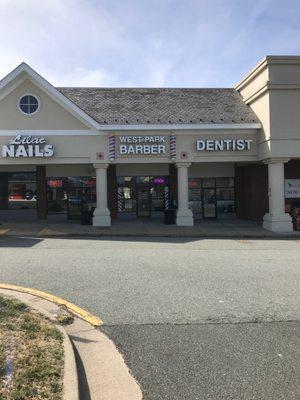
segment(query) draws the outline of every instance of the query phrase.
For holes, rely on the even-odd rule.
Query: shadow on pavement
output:
[[[0,237],[0,248],[2,247],[9,248],[7,247],[18,248],[28,248],[32,247],[41,242],[45,239],[41,238],[21,237],[9,236],[2,236],[4,237]]]
[[[86,375],[82,361],[77,350],[75,346],[73,346],[75,357],[77,368],[78,375],[79,393],[79,399],[82,400],[91,400],[91,398],[88,384]]]
[[[274,240],[299,241],[300,237],[298,236],[281,236],[259,237],[242,235],[238,236],[234,235],[230,236],[221,234],[217,236],[209,236],[211,235],[204,236],[192,237],[184,236],[186,237],[166,236],[146,236],[142,235],[136,236],[100,236],[86,235],[82,236],[78,235],[57,235],[53,236],[49,235],[41,237],[12,235],[11,236],[7,235],[0,236],[0,248],[28,248],[33,247],[47,239],[66,240],[94,241],[105,242],[114,242],[159,243],[183,244],[206,240],[233,240],[243,242]]]

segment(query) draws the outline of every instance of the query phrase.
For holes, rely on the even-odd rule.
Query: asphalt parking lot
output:
[[[300,398],[300,331],[299,324],[300,240],[247,240],[142,238],[95,239],[48,239],[4,237],[0,239],[0,281],[44,290],[65,298],[99,315],[105,323],[102,329],[115,343],[124,356],[129,367],[141,386],[145,400],[218,399],[281,399],[287,400]]]

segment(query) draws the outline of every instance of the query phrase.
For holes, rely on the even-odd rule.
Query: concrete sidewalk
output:
[[[98,228],[91,226],[86,226],[80,225],[78,221],[52,222],[54,221],[36,222],[5,222],[0,225],[0,236],[23,236],[46,237],[76,236],[83,237],[138,237],[142,236],[155,237],[198,237],[221,238],[283,238],[300,237],[300,231],[284,234],[279,234],[268,231],[262,228],[260,223],[251,221],[235,219],[236,220],[205,220],[198,222],[192,227],[181,227],[174,225],[165,225],[161,220],[138,219],[129,221],[113,221],[111,228]]]
[[[74,316],[74,321],[70,324],[62,325],[57,322],[57,316],[62,312],[60,306],[55,303],[30,294],[12,290],[0,289],[0,293],[7,296],[11,296],[26,304],[30,307],[47,316],[61,333],[67,338],[69,343],[64,343],[65,355],[64,400],[76,400],[80,398],[82,400],[113,400],[117,399],[122,400],[142,400],[142,394],[139,386],[128,369],[121,354],[117,350],[112,341],[103,333],[78,317]]]

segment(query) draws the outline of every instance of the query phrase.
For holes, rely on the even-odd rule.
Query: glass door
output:
[[[117,207],[118,213],[121,213],[131,215],[131,214],[136,215],[136,189],[135,191],[136,177],[117,177],[117,186],[118,184],[117,193]]]
[[[87,209],[91,209],[96,206],[96,181],[94,177],[68,177],[68,219],[79,219],[81,214],[82,210]]]
[[[137,186],[137,217],[150,217],[151,215],[151,207],[150,192],[150,188],[147,184],[147,186]]]
[[[203,188],[203,217],[206,218],[216,218],[217,216],[216,203],[216,189],[214,188]]]
[[[60,177],[56,177],[52,178],[47,178],[47,192],[48,210],[48,214],[67,213],[67,179]]]
[[[169,208],[169,193],[168,178],[163,176],[153,176],[155,177],[150,177],[150,183],[151,203],[151,207],[152,213],[157,214],[163,212],[164,210]]]

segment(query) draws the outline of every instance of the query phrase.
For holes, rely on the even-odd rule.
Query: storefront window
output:
[[[8,200],[8,205],[9,209],[29,209],[36,208],[36,174],[32,172],[25,173],[12,173],[8,175],[8,189],[9,193]]]
[[[68,217],[71,219],[75,219],[79,217],[81,212],[82,207],[87,207],[89,208],[96,205],[96,181],[95,177],[68,177]]]
[[[217,213],[220,214],[231,214],[235,212],[235,196],[234,189],[233,187],[231,188],[217,188]]]
[[[150,177],[148,176],[140,176],[136,177],[136,183],[139,184],[149,184],[150,180]]]
[[[214,178],[203,178],[202,183],[203,187],[208,188],[210,188],[215,187],[216,183],[216,179]]]
[[[96,204],[96,181],[95,177],[52,177],[47,179],[47,189],[48,209],[48,213],[67,213],[69,219],[76,219],[80,218],[82,207],[86,207],[90,208]]]
[[[221,218],[234,215],[235,209],[235,201],[234,178],[230,177],[223,177],[219,178],[189,178],[189,204],[195,219],[208,218],[214,218],[218,217]]]
[[[63,213],[67,212],[67,178],[57,177],[52,177],[47,179],[47,193],[48,209],[48,213]]]
[[[117,193],[117,206],[118,212],[130,213],[135,212],[136,212],[136,198],[135,193],[136,177],[117,177],[117,186],[118,184]]]
[[[118,185],[134,185],[135,183],[135,177],[117,177],[117,181]]]
[[[168,182],[168,178],[163,176],[156,176],[150,178],[151,186],[150,192],[151,194],[151,207],[152,211],[163,211],[164,209],[169,207],[169,201]]]
[[[117,191],[117,200],[118,212],[131,213],[133,212],[141,215],[145,215],[149,216],[152,212],[162,211],[169,206],[169,198],[168,177],[164,176],[139,176],[135,177],[117,177],[117,182],[118,186]],[[139,199],[139,203],[137,203],[137,198]]]
[[[189,181],[189,205],[191,209],[193,212],[195,219],[198,219],[202,217],[202,179],[200,178],[190,178]]]
[[[223,178],[223,177],[221,178],[216,178],[216,187],[234,187],[234,178],[228,177]]]
[[[190,178],[189,181],[189,189],[200,188],[202,187],[202,179],[200,178]]]

